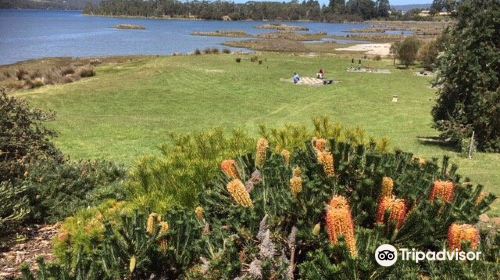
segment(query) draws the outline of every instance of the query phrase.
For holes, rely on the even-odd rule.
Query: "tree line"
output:
[[[87,14],[92,14],[116,16],[120,15],[150,17],[166,17],[197,18],[211,20],[218,20],[228,17],[232,20],[302,20],[325,21],[364,20],[376,18],[384,18],[390,15],[390,7],[389,0],[379,0],[375,1],[369,0],[330,0],[328,5],[322,5],[316,0],[309,0],[300,2],[296,0],[289,2],[259,2],[251,1],[244,3],[238,3],[223,1],[187,1],[183,2],[176,0],[153,0],[149,1],[137,0],[104,0],[98,5],[88,4],[84,11]]]

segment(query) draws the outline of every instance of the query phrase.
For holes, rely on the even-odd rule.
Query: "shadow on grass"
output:
[[[418,142],[424,145],[431,146],[435,146],[447,151],[453,152],[457,152],[456,148],[451,141],[442,138],[437,136],[425,137],[427,136],[417,136],[417,138]]]

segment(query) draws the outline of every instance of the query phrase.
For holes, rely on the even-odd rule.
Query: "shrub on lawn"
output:
[[[391,46],[391,50],[395,53],[395,57],[399,59],[401,63],[407,67],[415,62],[421,42],[415,37],[408,37],[401,42],[396,43]]]
[[[196,55],[201,55],[201,51],[198,49],[196,49],[194,53]]]
[[[241,58],[239,57],[234,60],[238,63],[242,62],[241,61]]]
[[[225,54],[230,54],[231,52],[231,50],[226,48],[225,48],[221,51]]]
[[[219,49],[217,48],[212,48],[211,51],[212,54],[219,54]]]
[[[205,48],[203,51],[204,54],[211,54],[212,50],[211,48]]]
[[[381,61],[382,59],[383,58],[379,55],[376,55],[376,57],[375,55],[373,59],[376,61]]]
[[[251,62],[257,62],[259,58],[257,57],[259,56],[252,56],[250,59]]]

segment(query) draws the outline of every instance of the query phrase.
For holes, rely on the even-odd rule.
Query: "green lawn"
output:
[[[349,127],[362,127],[371,135],[377,137],[387,136],[391,141],[392,147],[405,149],[423,157],[440,157],[445,154],[451,156],[453,162],[459,164],[461,173],[476,182],[485,185],[487,190],[498,194],[500,179],[500,154],[477,154],[473,160],[461,158],[455,153],[440,147],[420,144],[416,136],[434,136],[438,134],[432,127],[430,111],[434,102],[435,91],[430,88],[430,78],[417,77],[414,70],[397,70],[392,67],[392,61],[367,61],[366,64],[374,67],[391,69],[392,74],[350,73],[345,71],[351,60],[333,56],[311,57],[271,54],[263,54],[263,65],[249,62],[249,56],[244,56],[241,63],[235,63],[235,55],[182,56],[144,59],[124,64],[100,66],[95,77],[71,84],[44,87],[37,90],[18,93],[17,95],[26,97],[38,106],[56,111],[57,119],[52,125],[60,134],[56,144],[74,159],[99,158],[114,160],[130,165],[139,156],[150,153],[156,153],[156,147],[168,140],[168,132],[190,132],[218,126],[230,128],[243,127],[255,133],[259,123],[275,127],[288,123],[310,123],[311,116],[324,115]],[[303,76],[312,76],[320,68],[326,69],[328,76],[340,81],[338,85],[319,87],[297,86],[279,79],[289,78],[295,70]],[[492,213],[500,214],[498,201],[494,206]],[[399,103],[391,102],[393,94],[399,96]]]

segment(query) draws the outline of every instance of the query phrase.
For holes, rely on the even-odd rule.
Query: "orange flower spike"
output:
[[[329,204],[330,207],[336,209],[343,208],[347,208],[349,211],[349,205],[345,197],[343,196],[333,196]]]
[[[233,179],[239,179],[240,177],[239,173],[236,166],[236,161],[234,160],[224,160],[221,164],[221,170],[229,177]]]
[[[314,145],[317,151],[322,152],[324,152],[326,148],[327,142],[327,140],[322,138],[321,138],[314,140]]]
[[[323,167],[325,174],[329,177],[333,177],[335,174],[334,164],[334,160],[333,155],[329,152],[323,152],[319,155],[318,159],[319,161],[323,166]]]
[[[302,193],[302,178],[297,176],[293,176],[291,180],[290,178],[290,185],[291,191],[294,197],[297,198],[297,196],[301,191]]]
[[[266,157],[267,149],[269,146],[268,140],[264,138],[260,138],[257,143],[256,154],[255,163],[257,167],[262,168],[266,160]]]
[[[449,229],[448,234],[448,243],[451,250],[462,250],[462,242],[469,242],[471,249],[476,250],[478,249],[480,242],[480,234],[478,229],[471,225],[467,224],[460,225],[452,224]]]
[[[432,189],[430,200],[433,201],[436,199],[440,199],[448,203],[452,202],[454,198],[455,188],[453,182],[449,181],[440,181],[438,180],[434,182],[433,191]]]
[[[381,196],[384,197],[391,197],[392,195],[394,184],[393,180],[389,177],[383,177],[382,180]]]
[[[345,240],[350,252],[353,257],[357,256],[356,240],[354,234],[354,227],[350,211],[346,208],[333,208],[329,207],[327,211],[326,220],[326,230],[328,234],[330,242],[333,244],[338,244],[340,236],[343,236]]]
[[[248,192],[247,192],[245,187],[243,183],[239,179],[235,179],[233,180],[227,184],[227,189],[236,203],[244,207],[253,207],[253,203]]]
[[[451,251],[456,249],[459,250],[461,249],[460,232],[461,234],[461,226],[456,224],[452,224],[449,228],[448,233],[448,243]]]
[[[396,223],[397,229],[401,228],[404,222],[406,215],[407,211],[405,201],[401,199],[396,199],[389,197],[383,197],[379,203],[379,207],[377,213],[377,223],[382,224],[388,221],[384,221],[386,211],[390,211],[389,220]]]
[[[478,229],[471,225],[463,225],[462,227],[461,242],[470,242],[470,248],[473,250],[477,250],[479,246],[480,240],[480,234]]]

